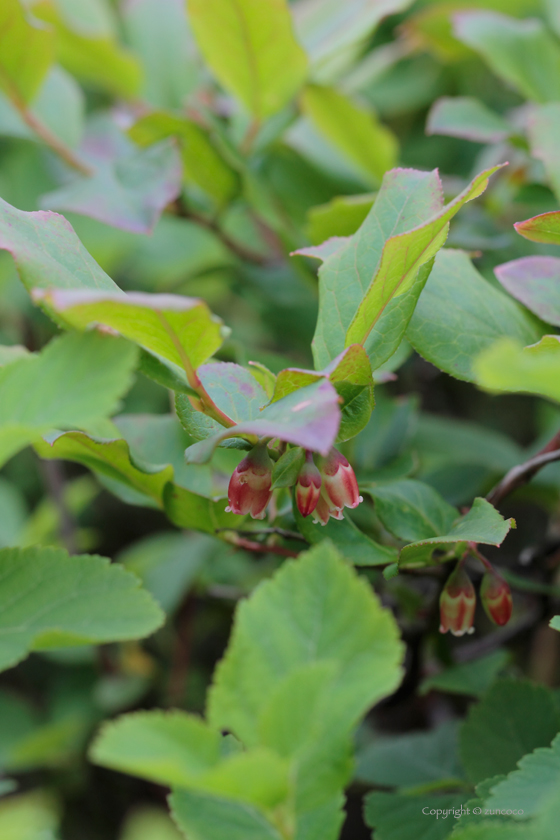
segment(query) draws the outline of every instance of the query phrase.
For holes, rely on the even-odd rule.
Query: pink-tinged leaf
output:
[[[20,211],[0,198],[0,248],[9,252],[15,261],[17,272],[23,284],[29,292],[34,288],[69,289],[95,289],[118,293],[118,287],[94,260],[84,247],[68,221],[57,213],[40,211],[32,212]]]
[[[149,351],[183,368],[186,355],[192,366],[196,368],[214,354],[221,345],[225,334],[221,320],[212,314],[203,300],[168,294],[154,294],[134,292],[126,294],[119,290],[114,293],[90,290],[53,290],[35,289],[32,294],[34,300],[43,303],[48,311],[55,313],[62,322],[75,329],[84,330],[93,325],[100,325],[115,331]]]
[[[512,126],[503,118],[489,109],[480,101],[472,97],[442,97],[433,105],[428,116],[426,127],[426,134],[431,135],[435,134],[461,138],[481,143],[494,143],[502,141],[515,132]]]
[[[267,395],[252,373],[239,365],[231,363],[219,362],[203,365],[199,368],[197,373],[206,391],[217,407],[235,423],[258,418],[260,411],[269,401]]]
[[[179,152],[173,140],[167,140],[144,149],[139,149],[106,118],[98,118],[90,126],[79,153],[82,159],[91,166],[94,173],[91,177],[76,177],[58,189],[41,197],[41,205],[46,208],[74,212],[91,217],[114,227],[135,233],[146,234],[152,231],[166,205],[179,195],[182,179],[182,166]]]
[[[342,416],[337,442],[347,440],[359,433],[368,422],[374,405],[373,392],[373,381],[370,364],[367,354],[361,345],[355,344],[343,351],[322,371],[318,372],[294,368],[285,369],[278,374],[272,402],[276,401],[298,389],[322,379],[328,379],[335,387],[342,401]]]
[[[393,300],[411,290],[423,266],[429,265],[446,240],[450,221],[463,205],[481,195],[486,188],[491,175],[506,164],[500,164],[478,174],[465,190],[444,208],[428,221],[406,232],[388,239],[384,247],[379,266],[348,329],[346,336],[346,346],[356,343],[364,344],[387,307]]]
[[[547,323],[560,327],[560,258],[541,256],[531,256],[522,258],[500,265],[494,269],[495,274],[500,283],[510,294]]]
[[[322,243],[318,245],[305,247],[292,252],[290,256],[305,256],[310,258],[317,259],[323,262],[338,251],[344,245],[348,242],[349,237],[333,236]]]
[[[531,241],[546,244],[555,244],[560,245],[560,211],[552,211],[531,218],[527,220],[515,223],[514,227],[519,234]]]
[[[276,438],[326,455],[334,444],[339,428],[341,416],[337,391],[329,381],[323,378],[319,381],[302,388],[267,406],[261,411],[257,419],[243,422],[195,444],[187,449],[186,455],[188,463],[204,463],[209,460],[215,447],[226,438],[234,436]]]
[[[395,235],[404,233],[433,218],[443,207],[443,193],[438,173],[398,168],[385,174],[380,190],[367,217],[355,234],[338,242],[339,246],[328,256],[329,240],[318,248],[328,248],[318,255],[325,260],[319,271],[319,313],[313,344],[315,367],[322,369],[343,351],[348,329],[378,269],[385,244]],[[387,308],[371,333],[365,347],[372,369],[377,369],[392,355],[400,344],[421,289],[421,282],[416,290]],[[304,249],[309,254],[317,256],[316,249]]]

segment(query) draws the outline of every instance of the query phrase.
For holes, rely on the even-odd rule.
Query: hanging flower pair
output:
[[[325,525],[331,517],[342,520],[344,507],[355,508],[363,500],[359,493],[356,477],[352,468],[346,458],[333,447],[326,457],[317,457],[317,465],[311,451],[305,451],[305,461],[299,472],[295,485],[296,504],[302,516],[306,517],[313,514],[314,521]],[[272,494],[272,470],[274,465],[266,444],[260,443],[239,464],[230,479],[228,490],[229,505],[225,510],[238,514],[249,514],[255,519],[263,519]]]
[[[455,569],[446,582],[440,597],[440,632],[444,633],[449,630],[455,637],[474,632],[473,622],[476,604],[476,594],[473,584],[464,568],[464,561],[460,560]],[[496,624],[500,626],[507,624],[511,616],[513,606],[511,592],[509,585],[489,564],[480,586],[480,595],[483,606],[489,618]]]

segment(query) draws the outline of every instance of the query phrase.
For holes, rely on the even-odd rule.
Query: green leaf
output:
[[[141,118],[129,130],[129,136],[141,146],[147,146],[171,136],[178,138],[181,149],[183,165],[183,175],[187,182],[196,184],[222,204],[232,198],[239,189],[239,177],[223,159],[212,141],[212,136],[197,124],[185,118],[164,111],[156,111]]]
[[[341,520],[330,518],[326,525],[314,524],[310,516],[305,518],[300,514],[295,503],[292,510],[300,532],[310,544],[315,545],[321,543],[325,540],[330,540],[346,560],[357,566],[371,566],[384,565],[395,562],[398,556],[397,549],[377,543],[359,529],[348,516]]]
[[[80,152],[81,159],[92,168],[92,176],[72,178],[57,189],[41,196],[40,204],[43,208],[75,212],[95,219],[111,226],[134,233],[151,233],[164,208],[179,195],[182,178],[182,170],[180,157],[173,141],[165,140],[147,149],[139,149],[120,132],[108,117],[96,115],[89,123]]]
[[[558,822],[560,814],[560,804],[556,788],[553,794],[549,796],[541,808],[532,826],[534,832],[538,840],[556,840]]]
[[[518,342],[505,337],[486,350],[475,360],[474,365],[477,385],[493,391],[519,392],[537,394],[560,402],[560,337],[552,335],[542,337],[540,342],[525,348]]]
[[[0,367],[3,367],[29,355],[29,351],[26,347],[19,345],[5,346],[0,344]]]
[[[350,159],[373,186],[378,186],[385,172],[396,164],[399,152],[398,142],[392,131],[378,121],[371,109],[366,109],[356,104],[346,96],[333,88],[311,85],[306,87],[301,97],[301,107],[303,112],[322,135]]]
[[[414,732],[388,737],[376,738],[357,753],[356,780],[367,784],[384,787],[413,787],[443,780],[461,779],[462,771],[458,760],[457,749],[458,745],[457,722],[447,721],[431,731]]]
[[[176,827],[167,812],[161,807],[154,807],[150,805],[141,805],[128,814],[119,835],[119,840],[183,840],[183,836]]]
[[[528,256],[498,266],[494,269],[496,277],[504,288],[532,312],[547,323],[560,327],[560,259],[552,257],[540,256]]]
[[[228,840],[282,840],[282,836],[277,829],[273,827],[259,809],[249,805],[207,794],[182,790],[173,792],[170,798],[171,813],[175,821],[185,834],[196,840],[222,840],[227,836]]]
[[[489,427],[449,417],[426,413],[420,413],[409,444],[421,454],[423,463],[435,468],[450,462],[454,467],[458,464],[483,465],[494,472],[503,473],[522,461],[524,456],[523,449],[507,436]]]
[[[329,82],[334,77],[339,77],[341,69],[360,55],[378,25],[384,17],[403,11],[411,4],[411,0],[385,0],[373,3],[368,0],[345,0],[344,7],[336,0],[324,0],[319,4],[313,0],[299,0],[294,5],[294,14],[297,32],[311,58],[313,77]]]
[[[430,135],[442,135],[462,138],[481,143],[495,143],[503,141],[515,132],[514,128],[502,117],[489,109],[484,103],[473,97],[441,97],[432,107],[428,116],[426,128],[426,133]]]
[[[166,513],[171,522],[180,528],[197,530],[212,534],[221,529],[238,529],[243,522],[244,518],[232,513],[226,513],[227,500],[214,501],[175,484],[167,484],[164,491],[164,505]]]
[[[57,767],[76,755],[82,746],[83,740],[91,724],[90,710],[86,708],[61,710],[51,717],[46,718],[35,710],[21,697],[7,692],[0,694],[0,737],[2,745],[0,752],[0,765],[4,771],[20,772],[42,767]]]
[[[547,105],[532,108],[527,125],[531,155],[543,162],[549,182],[558,200],[560,194],[560,163],[558,159],[557,137],[560,130],[560,103],[554,102]]]
[[[519,756],[518,768],[509,773],[507,778],[493,787],[485,804],[488,808],[504,810],[512,809],[523,810],[523,819],[536,815],[552,794],[557,794],[560,783],[560,736],[556,736],[548,748],[538,747],[528,755]],[[538,722],[534,721],[532,726],[536,726]],[[529,752],[530,748],[524,751]]]
[[[40,438],[44,433],[57,428],[85,428],[115,411],[118,400],[128,389],[136,359],[136,349],[122,340],[94,332],[83,335],[70,334],[53,340],[40,355],[30,355],[0,369],[0,463],[3,463],[19,450]]]
[[[215,447],[223,440],[234,435],[256,435],[263,437],[278,438],[292,444],[326,455],[334,443],[340,422],[339,396],[333,386],[325,378],[320,381],[300,389],[265,407],[259,414],[257,419],[244,421],[190,447],[186,454],[188,463],[204,463],[209,460]]]
[[[13,102],[23,105],[33,99],[45,77],[53,61],[54,49],[54,33],[35,19],[30,18],[18,0],[3,0],[0,9],[0,87]]]
[[[515,223],[514,226],[518,233],[531,241],[548,244],[560,244],[560,211],[552,211],[531,218],[527,220]]]
[[[325,261],[319,272],[319,315],[313,343],[314,360],[317,370],[326,367],[345,347],[348,328],[378,268],[386,241],[392,236],[400,234],[429,219],[441,209],[442,203],[441,185],[436,172],[430,173],[398,169],[387,173],[371,211],[357,233],[348,239],[330,240],[325,245],[333,244],[331,251],[318,256]],[[403,297],[391,305],[364,345],[374,370],[391,356],[400,342],[415,303],[403,310],[401,306],[408,298]]]
[[[461,729],[460,744],[461,757],[469,779],[475,783],[492,776],[508,773],[515,768],[517,762],[527,753],[540,746],[548,746],[560,728],[560,718],[553,693],[545,687],[522,681],[500,680],[492,686],[480,702],[472,706]],[[523,807],[520,801],[515,807]]]
[[[231,642],[217,670],[209,697],[208,712],[212,725],[232,732],[251,748],[261,744],[291,760],[290,775],[295,784],[294,804],[297,834],[334,838],[340,823],[340,792],[351,776],[350,734],[358,719],[375,700],[391,692],[400,679],[401,648],[392,616],[381,609],[368,584],[359,578],[327,542],[293,562],[285,563],[272,580],[263,584],[238,609]]]
[[[221,737],[219,732],[211,728],[199,718],[179,711],[169,712],[154,711],[133,713],[105,725],[91,748],[90,755],[95,763],[145,778],[167,786],[185,787],[220,794],[265,808],[275,806],[287,795],[287,764],[269,750],[260,748],[246,752],[233,753],[221,758]]]
[[[542,334],[537,322],[510,298],[484,280],[473,266],[468,256],[463,251],[445,250],[438,254],[433,269],[408,326],[407,337],[419,354],[437,367],[455,377],[468,381],[475,381],[475,358],[500,338],[507,336],[528,344],[538,340]]]
[[[305,455],[303,450],[299,447],[295,447],[286,451],[278,460],[274,465],[272,472],[272,488],[289,487],[293,486],[297,481],[300,472],[305,462]]]
[[[255,119],[262,120],[282,109],[298,90],[306,75],[307,59],[303,50],[294,37],[289,7],[284,0],[188,0],[189,19],[199,46],[209,66],[224,87],[238,97]]]
[[[176,785],[189,786],[196,782],[197,778],[213,768],[220,760],[220,734],[206,725],[201,718],[179,711],[134,712],[106,724],[102,727],[90,750],[90,757],[94,763],[146,778],[167,786]]]
[[[122,16],[127,41],[141,61],[144,69],[144,79],[140,97],[154,107],[171,108],[182,108],[186,97],[191,93],[196,85],[198,73],[195,63],[194,49],[187,21],[185,4],[176,0],[162,5],[158,0],[139,0],[123,7]]]
[[[80,463],[94,472],[126,486],[138,493],[145,495],[156,506],[163,508],[163,491],[166,484],[173,479],[173,468],[169,466],[136,464],[132,456],[127,441],[120,439],[105,439],[91,436],[83,432],[55,433],[35,442],[35,449],[42,459],[60,459]]]
[[[458,519],[445,535],[422,539],[404,547],[401,551],[399,562],[400,566],[422,566],[430,562],[435,549],[455,548],[456,544],[472,542],[495,545],[501,545],[511,528],[515,526],[515,521],[511,519],[505,520],[493,506],[483,498],[476,498],[469,512],[464,516]]]
[[[556,630],[560,631],[560,616],[555,616],[549,621],[549,626]]]
[[[208,438],[221,432],[222,428],[220,424],[205,414],[193,408],[188,397],[183,394],[176,394],[175,399],[175,406],[178,418],[182,426],[192,440],[196,442],[205,440]]]
[[[560,99],[560,48],[541,21],[536,19],[518,20],[503,14],[483,10],[462,12],[455,16],[455,33],[461,41],[479,52],[494,72],[530,100],[542,102]]]
[[[135,292],[126,294],[80,289],[47,291],[37,288],[33,293],[34,300],[41,302],[67,325],[76,329],[84,330],[93,324],[99,324],[117,331],[122,335],[147,350],[184,368],[185,355],[195,369],[218,350],[223,340],[222,321],[212,314],[205,303],[198,299],[175,295],[163,295]]]
[[[346,237],[355,233],[365,220],[373,204],[375,194],[368,193],[361,195],[336,197],[327,203],[313,207],[308,212],[306,234],[312,244],[317,245],[334,236]]]
[[[426,484],[412,479],[404,479],[379,486],[361,485],[361,489],[373,498],[377,515],[385,527],[396,536],[408,542],[412,542],[438,536],[449,531],[458,515],[457,510],[446,502],[433,488]]]
[[[503,822],[495,817],[485,820],[481,822],[471,823],[456,831],[454,831],[452,836],[458,840],[545,840],[541,836],[535,837],[528,831],[526,826]]]
[[[478,197],[486,188],[490,176],[502,166],[495,166],[477,175],[470,185],[432,219],[398,236],[392,235],[385,244],[378,268],[348,328],[346,336],[346,345],[365,342],[389,303],[413,288],[420,268],[430,262],[435,256],[446,240],[449,222],[464,204]]]
[[[188,385],[185,372],[179,366],[155,356],[144,349],[140,349],[139,358],[138,371],[169,390],[176,392],[176,396],[188,394],[192,396],[197,396],[195,391]]]
[[[70,646],[139,638],[149,635],[161,625],[164,615],[146,591],[140,589],[138,578],[104,558],[93,556],[68,556],[64,550],[49,548],[25,548],[0,550],[0,574],[3,584],[0,600],[0,668],[4,669],[13,666],[31,651],[63,646]]]
[[[225,657],[219,665],[209,697],[209,717],[213,725],[230,730],[247,745],[256,744],[258,737],[258,721],[284,679],[302,666],[327,662],[337,670],[326,694],[321,694],[318,701],[322,710],[321,726],[349,732],[352,725],[375,701],[390,693],[399,682],[402,648],[392,616],[380,607],[368,584],[362,581],[327,542],[295,560],[285,563],[272,579],[261,585],[250,598],[238,607],[232,638]]]
[[[499,673],[506,667],[510,660],[509,652],[503,650],[499,650],[474,660],[451,666],[437,674],[426,678],[420,683],[419,694],[424,695],[433,690],[445,693],[460,694],[478,697],[482,696],[496,679]]]
[[[44,840],[55,840],[60,820],[56,801],[49,794],[41,790],[38,789],[7,798],[3,798],[0,802],[0,834],[8,840]]]
[[[70,225],[63,216],[50,212],[25,212],[17,209],[0,199],[0,248],[9,252],[14,259],[19,277],[29,293],[33,288],[54,289],[93,289],[115,292],[119,291],[117,286],[88,253]]]
[[[375,829],[375,840],[408,840],[414,836],[423,840],[442,840],[450,835],[455,825],[454,811],[461,808],[465,796],[457,795],[427,796],[420,797],[378,792],[372,792],[365,799],[365,819],[368,825]],[[444,819],[444,811],[449,811]]]
[[[132,98],[138,93],[142,78],[142,70],[136,57],[119,45],[110,31],[103,31],[98,28],[89,28],[83,25],[83,19],[72,17],[60,9],[61,4],[47,3],[34,4],[33,12],[43,20],[47,21],[56,30],[56,43],[58,60],[70,73],[84,82],[121,97]]]
[[[218,269],[231,267],[234,263],[232,255],[214,232],[186,219],[165,213],[160,219],[152,235],[148,237],[135,238],[134,250],[128,253],[122,269],[134,279],[140,287],[152,291],[181,288],[185,282]],[[206,295],[209,287],[203,286]]]

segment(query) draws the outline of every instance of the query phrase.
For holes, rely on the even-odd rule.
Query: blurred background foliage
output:
[[[63,164],[0,92],[0,196],[21,210],[60,207],[91,254],[122,288],[202,296],[233,330],[218,358],[244,364],[253,359],[276,371],[291,365],[311,367],[310,345],[317,314],[316,265],[302,257],[289,258],[294,249],[355,231],[367,215],[384,171],[393,166],[439,169],[447,199],[455,196],[479,169],[507,159],[510,165],[494,179],[483,201],[467,206],[452,226],[448,245],[468,251],[487,282],[497,287],[493,266],[529,254],[554,254],[553,246],[537,245],[517,236],[511,223],[558,207],[560,179],[530,133],[528,103],[559,100],[560,75],[518,72],[452,23],[455,13],[489,9],[516,21],[535,19],[560,68],[560,6],[553,0],[376,0],[297,0],[291,4],[298,36],[310,56],[310,82],[298,98],[257,125],[220,85],[202,60],[182,0],[26,0],[33,14],[53,28],[55,60],[30,109],[71,151],[94,149],[96,136],[113,138],[112,178],[134,179],[125,162],[170,136],[181,154],[181,196],[167,206],[150,233],[133,205],[118,228],[76,211]],[[2,840],[177,840],[179,833],[166,815],[164,789],[86,763],[83,753],[91,733],[103,718],[130,709],[177,706],[201,712],[212,672],[227,643],[235,603],[282,562],[272,553],[251,554],[205,535],[181,533],[157,510],[114,481],[67,462],[42,460],[29,448],[12,459],[0,472],[0,546],[58,545],[108,556],[137,573],[168,614],[166,625],[147,641],[36,654],[0,677],[0,765],[4,793],[16,779],[21,793],[0,802]],[[560,639],[546,622],[560,595],[560,465],[551,465],[505,502],[501,511],[519,524],[499,553],[490,551],[515,589],[515,622],[497,633],[481,613],[476,639],[453,640],[437,635],[437,578],[404,576],[386,582],[380,572],[365,572],[396,614],[408,647],[407,675],[398,693],[375,709],[359,734],[360,753],[343,838],[369,837],[360,820],[358,795],[370,786],[399,788],[429,783],[430,772],[409,763],[420,747],[437,764],[436,778],[457,776],[456,722],[500,675],[525,676],[557,689]],[[368,426],[345,450],[363,480],[413,474],[458,507],[487,492],[505,471],[539,449],[560,427],[560,409],[539,398],[514,395],[490,396],[437,370],[404,343],[385,371],[377,372],[376,409]],[[173,466],[179,484],[222,494],[240,453],[220,450],[213,473],[186,471],[182,454],[189,441],[171,416],[168,392],[139,372],[115,423],[140,462]],[[0,342],[40,349],[56,331],[22,289],[9,254],[0,252]],[[352,513],[357,523],[370,534],[387,534],[369,502]],[[442,111],[441,98],[472,98],[465,111]],[[141,205],[143,183],[134,184]]]

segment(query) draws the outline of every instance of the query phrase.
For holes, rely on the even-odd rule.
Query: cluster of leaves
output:
[[[560,255],[560,159],[555,142],[560,124],[558,10],[529,1],[462,4],[310,0],[141,0],[3,0],[0,9],[0,535],[0,770],[0,836],[15,840],[85,837],[127,840],[320,840],[373,835],[378,840],[552,838],[560,801],[560,711],[554,690],[518,678],[525,671],[546,685],[557,680],[556,652],[543,661],[541,640],[557,650],[554,572],[558,547],[553,525],[560,503],[560,414]],[[486,545],[517,594],[512,625],[499,631],[477,616],[478,640],[453,644],[438,635],[437,599],[450,562],[479,554]],[[302,516],[291,495],[306,450],[326,456],[335,444],[352,463],[365,501],[347,517],[321,526]],[[249,449],[266,440],[275,458],[267,521],[256,522],[227,510],[228,478]],[[387,729],[408,730],[410,707],[426,731],[383,734],[383,714],[398,713]],[[501,502],[546,467],[514,500],[521,506],[502,515]],[[118,783],[120,793],[100,815],[99,798]],[[355,804],[369,788],[362,822],[353,828]],[[153,783],[129,788],[117,771]],[[172,821],[157,801],[169,790]],[[515,523],[521,535],[497,553]],[[533,396],[492,398],[480,390]]]

